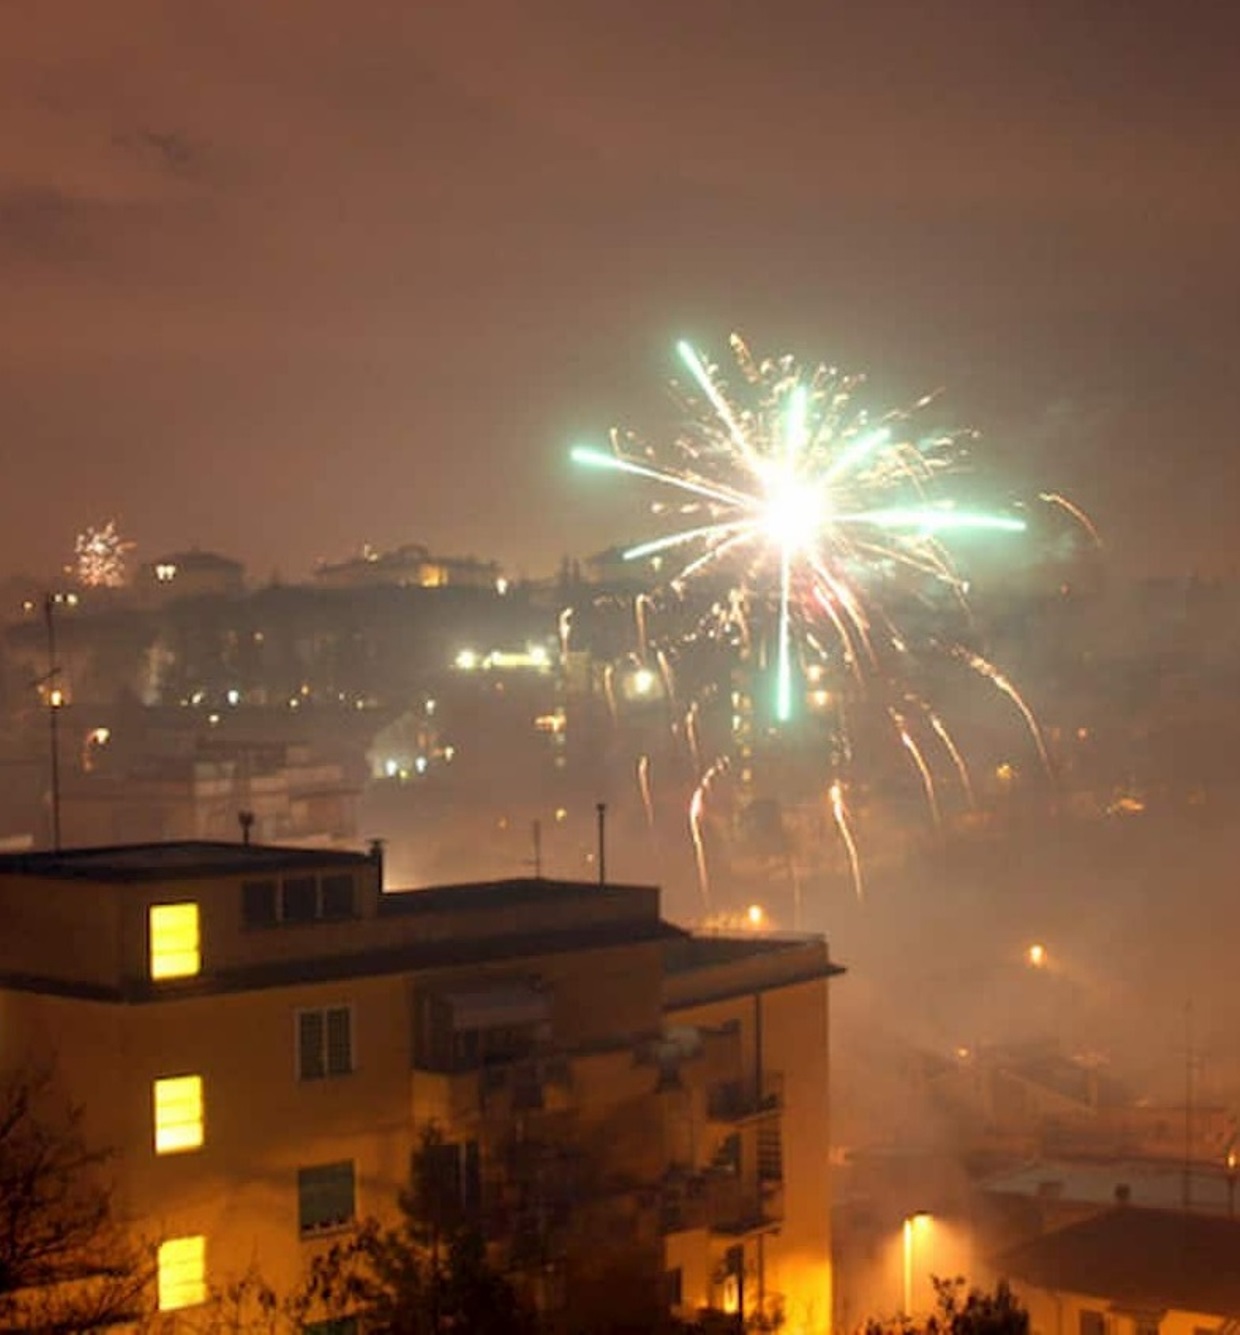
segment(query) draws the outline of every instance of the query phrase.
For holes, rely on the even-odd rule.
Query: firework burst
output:
[[[792,722],[808,697],[807,687],[829,670],[858,690],[882,694],[885,717],[918,776],[936,825],[940,812],[928,747],[932,740],[945,752],[970,803],[974,796],[964,758],[943,721],[912,687],[913,638],[984,678],[1017,706],[1044,760],[1045,752],[1035,719],[1008,679],[974,649],[939,631],[908,635],[895,608],[933,607],[943,599],[963,607],[967,587],[948,550],[963,535],[1020,535],[1028,525],[1019,512],[974,507],[960,500],[950,485],[964,473],[975,431],[937,428],[930,417],[937,394],[926,395],[910,406],[873,414],[858,401],[865,378],[823,365],[807,367],[788,356],[759,361],[735,334],[731,342],[738,388],[687,342],[677,346],[689,379],[675,388],[686,422],[668,450],[655,451],[632,436],[613,431],[610,450],[578,445],[571,456],[581,466],[641,479],[661,490],[653,510],[671,521],[663,532],[624,551],[626,561],[654,564],[677,595],[693,581],[727,580],[727,596],[713,600],[704,628],[707,635],[760,655],[774,669],[770,717],[777,728]],[[858,894],[861,876],[839,775],[828,787],[827,808],[845,838]],[[647,656],[650,603],[644,594],[637,601],[640,658]],[[695,793],[691,824],[700,865],[703,779]]]
[[[120,588],[126,583],[126,556],[136,545],[122,537],[113,519],[101,527],[89,527],[77,536],[75,543],[76,575],[79,583],[88,588]]]

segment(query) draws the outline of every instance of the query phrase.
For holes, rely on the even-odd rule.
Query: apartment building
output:
[[[442,1164],[486,1238],[491,1256],[548,1312],[653,1318],[657,1310],[784,1314],[786,1329],[826,1331],[831,1310],[827,1130],[827,980],[837,972],[821,939],[694,938],[661,920],[656,888],[524,880],[385,893],[375,855],[198,841],[0,856],[0,1069],[53,1057],[68,1094],[83,1105],[87,1138],[115,1150],[120,1207],[136,1231],[158,1248],[158,1306],[187,1310],[256,1263],[275,1288],[294,1288],[316,1248],[363,1216],[391,1217],[426,1127],[436,1128]]]

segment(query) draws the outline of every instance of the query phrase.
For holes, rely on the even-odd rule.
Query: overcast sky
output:
[[[875,395],[899,397],[944,384],[958,420],[981,425],[1012,487],[1067,490],[1096,514],[1119,561],[1146,570],[1230,569],[1240,556],[1233,525],[1240,475],[1232,429],[1240,343],[1238,10],[1219,2],[1177,7],[1138,0],[893,0],[745,3],[722,0],[349,0],[38,0],[0,0],[0,457],[4,458],[0,569],[46,571],[68,558],[76,530],[115,516],[143,559],[194,544],[240,557],[256,575],[303,576],[317,559],[408,541],[495,557],[532,573],[626,535],[600,480],[567,469],[565,449],[618,423],[658,423],[677,336],[721,352],[733,327],[758,347],[870,370]]]

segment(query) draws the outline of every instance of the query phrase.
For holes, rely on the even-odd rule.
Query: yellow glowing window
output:
[[[150,935],[150,973],[153,980],[195,976],[200,970],[200,937],[198,904],[186,903],[154,905],[150,909],[149,917]]]
[[[202,1235],[170,1238],[158,1246],[157,1271],[158,1306],[160,1311],[170,1311],[202,1303],[206,1300],[205,1239]]]
[[[154,1081],[155,1152],[160,1155],[179,1153],[200,1148],[204,1144],[203,1080],[198,1074],[160,1079]]]

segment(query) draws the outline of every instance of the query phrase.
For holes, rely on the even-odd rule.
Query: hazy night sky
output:
[[[409,540],[495,557],[536,573],[623,535],[598,477],[569,473],[568,444],[657,418],[677,335],[721,351],[733,327],[758,347],[869,368],[878,391],[902,396],[945,383],[959,418],[984,426],[1013,485],[1065,489],[1095,512],[1120,558],[1140,569],[1229,569],[1240,557],[1233,525],[1240,475],[1233,429],[1240,339],[1240,86],[1235,75],[1240,9],[1094,0],[732,4],[727,0],[453,0],[449,3],[222,0],[0,0],[0,438],[4,464],[0,569],[46,570],[68,558],[75,530],[115,515],[144,559],[193,543],[239,556],[256,576],[301,577],[316,559]]]

